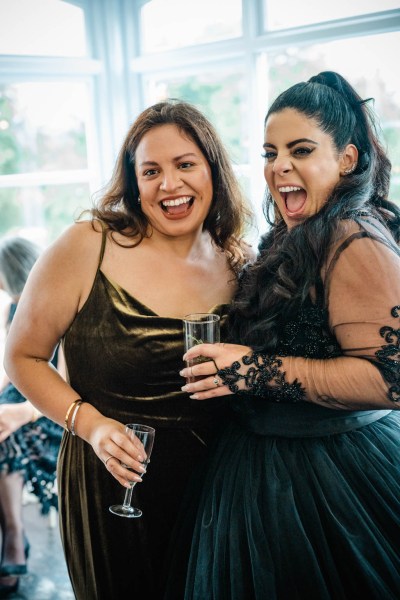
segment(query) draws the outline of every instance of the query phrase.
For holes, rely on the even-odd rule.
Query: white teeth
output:
[[[298,191],[299,191],[303,188],[292,186],[287,186],[283,187],[280,187],[278,188],[279,192],[285,193],[289,192]]]
[[[163,206],[167,206],[165,207],[172,206],[178,206],[182,204],[187,203],[191,201],[192,197],[188,196],[187,197],[183,197],[173,200],[168,200],[162,201]]]

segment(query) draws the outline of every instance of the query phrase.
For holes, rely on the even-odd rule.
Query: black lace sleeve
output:
[[[243,356],[241,362],[235,361],[230,367],[218,370],[217,374],[225,385],[229,387],[230,391],[236,394],[249,394],[257,396],[261,396],[270,401],[277,402],[293,403],[301,401],[305,399],[305,391],[297,380],[292,383],[287,382],[285,376],[285,372],[281,370],[282,360],[274,356],[270,356],[259,352],[254,352],[249,356]],[[241,374],[239,370],[244,365],[249,367],[245,374]],[[240,389],[238,383],[244,381],[244,389]]]
[[[395,329],[389,326],[385,326],[380,329],[380,336],[385,339],[386,345],[382,346],[375,354],[378,362],[373,361],[389,385],[388,396],[391,401],[396,402],[400,402],[400,328]],[[391,314],[393,318],[400,318],[400,305],[392,307]]]

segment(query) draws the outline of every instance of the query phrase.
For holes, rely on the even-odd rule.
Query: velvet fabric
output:
[[[62,540],[73,589],[78,600],[119,600],[123,598],[144,598],[148,600],[161,598],[162,574],[171,532],[175,524],[184,490],[192,473],[205,458],[208,445],[216,433],[225,413],[226,400],[199,402],[190,399],[180,389],[184,381],[178,374],[183,365],[183,328],[181,319],[160,317],[104,275],[99,267],[89,298],[66,334],[63,343],[69,380],[76,393],[104,414],[123,423],[137,422],[153,426],[156,430],[154,446],[148,470],[141,483],[134,486],[133,505],[142,509],[143,517],[136,519],[121,518],[109,512],[109,505],[122,502],[125,490],[110,474],[89,445],[79,438],[65,433],[61,445],[58,472]],[[210,310],[223,316],[227,307],[221,305]]]

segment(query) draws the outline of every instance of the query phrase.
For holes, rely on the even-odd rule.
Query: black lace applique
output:
[[[274,356],[270,356],[260,352],[254,352],[249,356],[245,355],[242,359],[243,364],[250,367],[244,375],[238,372],[242,365],[239,361],[234,362],[230,367],[224,369],[218,370],[218,375],[234,394],[244,394],[249,393],[255,396],[262,396],[271,401],[291,403],[302,401],[305,397],[305,391],[297,380],[290,384],[285,380],[285,373],[280,370],[282,363],[281,359]],[[244,380],[245,384],[245,390],[240,390],[238,384],[239,380]]]
[[[396,402],[400,402],[400,329],[395,329],[389,326],[385,326],[380,329],[380,334],[384,339],[387,344],[375,353],[380,363],[380,369],[386,380],[391,386],[388,392],[388,396],[391,401]],[[392,307],[391,314],[394,318],[400,318],[400,305]]]
[[[334,358],[343,354],[335,337],[329,328],[327,311],[323,306],[322,294],[314,304],[309,297],[295,314],[283,324],[281,336],[276,348],[271,352],[254,352],[251,356],[247,356],[242,359],[243,364],[251,366],[245,375],[238,373],[242,363],[237,361],[229,367],[218,371],[218,375],[234,394],[246,397],[255,396],[261,396],[265,399],[277,402],[297,402],[305,400],[305,391],[300,382],[296,380],[292,383],[288,383],[285,378],[285,372],[281,372],[282,360],[276,357],[297,356],[314,359],[323,358]],[[245,380],[245,390],[240,392],[238,384],[239,380]]]
[[[281,356],[301,356],[307,358],[333,358],[342,354],[340,347],[336,339],[329,330],[327,312],[325,308],[319,304],[313,304],[310,300],[308,303],[300,309],[295,318],[290,319],[284,326],[282,331],[282,335],[274,354]]]

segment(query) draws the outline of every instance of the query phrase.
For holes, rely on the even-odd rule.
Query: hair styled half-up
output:
[[[242,251],[240,241],[252,219],[252,215],[235,176],[228,154],[217,132],[209,120],[194,106],[189,103],[174,99],[168,99],[147,108],[139,115],[128,131],[119,154],[111,181],[105,189],[99,203],[91,212],[93,219],[99,219],[112,231],[117,231],[133,241],[133,245],[139,244],[143,238],[151,235],[151,228],[147,218],[141,209],[139,201],[139,191],[135,169],[136,153],[139,144],[145,134],[155,127],[166,125],[176,125],[179,130],[197,145],[205,157],[210,167],[212,175],[213,195],[210,211],[204,223],[204,229],[208,231],[217,246],[226,251],[233,268]]]
[[[371,99],[363,100],[350,84],[340,75],[334,72],[327,71],[311,77],[309,81],[296,84],[278,96],[269,109],[264,122],[273,114],[288,108],[293,109],[314,120],[324,133],[329,134],[338,153],[342,152],[347,144],[354,144],[358,151],[358,160],[355,170],[350,174],[342,178],[333,191],[328,201],[329,206],[338,204],[336,213],[342,214],[354,210],[360,210],[367,206],[373,206],[379,210],[382,204],[386,207],[390,183],[391,164],[380,142],[374,115],[369,103]],[[266,208],[268,214],[273,201],[269,193],[266,199]]]
[[[278,338],[279,323],[302,303],[308,295],[318,276],[332,243],[340,230],[340,222],[346,218],[359,219],[361,215],[371,215],[380,220],[390,231],[396,241],[400,242],[400,209],[388,199],[391,164],[379,139],[375,118],[368,100],[363,100],[348,82],[338,73],[327,71],[312,77],[308,81],[296,84],[279,95],[269,108],[265,120],[265,124],[271,115],[290,108],[313,120],[322,131],[330,136],[334,147],[339,155],[350,143],[358,149],[358,159],[355,169],[341,178],[319,212],[289,230],[279,213],[275,214],[272,195],[267,190],[264,211],[271,228],[260,243],[260,258],[244,279],[241,291],[235,302],[231,321],[235,338],[255,347],[264,348],[267,339],[272,350]]]

